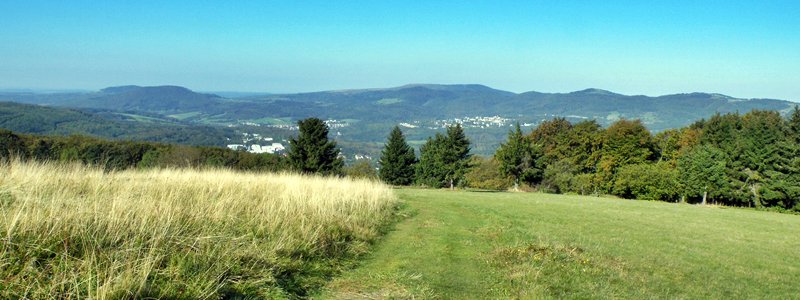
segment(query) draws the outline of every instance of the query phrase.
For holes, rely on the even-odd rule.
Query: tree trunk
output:
[[[707,191],[704,191],[703,197],[702,199],[702,203],[700,204],[705,205],[707,204],[707,193],[708,195]]]
[[[518,191],[519,189],[519,179],[515,179],[514,183],[514,187],[513,189],[514,191]]]
[[[454,190],[454,188],[453,179],[450,179],[449,181],[450,189],[453,190]]]
[[[756,184],[754,184],[750,186],[750,189],[753,195],[753,200],[752,202],[753,206],[757,207],[761,207],[760,195],[758,193],[758,189],[760,187]]]
[[[686,203],[686,197],[687,196],[683,195],[682,194],[680,202],[682,203]]]

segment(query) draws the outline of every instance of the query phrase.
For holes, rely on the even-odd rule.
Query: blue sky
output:
[[[697,91],[721,93],[744,98],[763,97],[800,101],[800,1],[282,1],[194,1],[0,1],[0,88],[67,88],[94,89],[123,84],[154,85],[174,84],[202,91],[241,91],[292,92],[355,88],[388,87],[411,83],[478,83],[509,91],[567,92],[592,87],[628,94],[657,95]]]

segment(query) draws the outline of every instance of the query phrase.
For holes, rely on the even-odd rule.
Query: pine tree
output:
[[[445,154],[445,166],[447,169],[447,174],[445,179],[447,180],[451,189],[455,188],[455,183],[459,182],[469,170],[470,146],[470,142],[465,135],[462,127],[459,123],[454,126],[449,126],[447,129],[447,142]]]
[[[541,168],[537,168],[536,161],[540,156],[537,150],[532,143],[529,137],[523,136],[519,123],[517,123],[514,130],[509,131],[508,140],[505,144],[501,144],[494,157],[500,162],[500,172],[505,175],[510,176],[514,178],[514,190],[517,190],[521,179],[524,178],[531,182],[541,178],[542,172]]]
[[[463,128],[459,125],[447,127],[447,135],[438,133],[432,138],[428,138],[428,141],[420,149],[420,159],[417,165],[417,183],[437,188],[446,185],[452,189],[462,179],[469,169],[470,147],[470,143],[463,132]]]
[[[678,168],[684,188],[685,195],[691,197],[702,197],[702,204],[707,204],[707,199],[720,199],[727,191],[730,179],[727,173],[728,171],[727,164],[728,158],[724,151],[712,146],[706,145],[702,145],[697,147],[679,159],[678,164]]]
[[[789,130],[790,134],[793,138],[795,143],[800,143],[800,106],[796,105],[793,110],[789,117],[788,122]]]
[[[341,173],[343,162],[339,155],[339,150],[336,146],[336,142],[328,139],[328,127],[323,121],[317,118],[310,118],[298,121],[299,131],[299,135],[289,141],[290,146],[288,157],[291,165],[294,170],[303,173],[315,173],[325,175],[335,175]]]
[[[445,179],[444,157],[443,153],[446,146],[446,137],[440,133],[436,133],[434,137],[428,137],[427,142],[420,147],[420,157],[415,169],[416,173],[416,183],[427,186],[436,188],[440,188],[444,185]]]
[[[414,165],[417,161],[413,148],[407,144],[402,132],[396,125],[389,135],[387,143],[382,151],[382,155],[379,161],[381,167],[379,173],[381,179],[388,184],[397,185],[409,185],[413,183],[415,172]]]

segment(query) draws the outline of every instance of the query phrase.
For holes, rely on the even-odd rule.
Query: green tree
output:
[[[541,186],[542,190],[555,193],[578,192],[575,187],[575,177],[579,168],[566,159],[562,159],[554,163],[547,165],[543,173],[543,178]]]
[[[452,189],[462,180],[464,175],[469,170],[470,146],[470,142],[466,137],[460,124],[448,127],[446,136],[438,132],[433,138],[429,137],[427,141],[420,149],[420,159],[417,165],[417,183],[437,188],[446,185]]]
[[[468,187],[480,189],[495,190],[503,190],[507,189],[512,185],[513,179],[505,175],[500,173],[500,164],[495,158],[485,158],[478,156],[474,156],[470,158],[472,167],[468,173],[464,176]]]
[[[736,171],[744,185],[751,193],[747,203],[757,206],[779,206],[785,208],[793,207],[796,197],[796,189],[791,174],[797,172],[794,162],[799,150],[797,144],[791,136],[791,118],[788,124],[778,112],[753,110],[741,118],[741,128],[737,135],[739,147],[739,157]]]
[[[793,110],[789,117],[788,122],[789,130],[790,134],[793,138],[794,142],[800,143],[800,106],[796,104]]]
[[[417,184],[425,185],[430,187],[439,188],[443,186],[445,182],[446,171],[445,170],[444,153],[446,150],[446,137],[440,133],[436,133],[434,137],[428,137],[427,142],[420,147],[420,156],[419,161],[416,165],[416,180]]]
[[[408,145],[402,132],[396,125],[389,135],[388,140],[382,152],[382,155],[379,161],[380,167],[379,173],[381,180],[389,184],[396,185],[408,185],[413,184],[415,172],[414,165],[417,161],[413,148]]]
[[[291,165],[294,170],[299,172],[308,174],[313,173],[325,175],[333,175],[340,174],[343,166],[343,161],[339,156],[339,150],[336,146],[336,142],[328,139],[328,126],[321,120],[317,118],[308,118],[303,120],[298,121],[299,131],[299,135],[295,138],[291,138],[289,142],[290,146],[288,157]]]
[[[467,138],[460,123],[453,126],[449,126],[447,129],[447,141],[445,155],[445,165],[447,172],[446,179],[448,182],[451,189],[455,188],[455,183],[458,183],[469,170],[470,166],[469,162],[470,154],[470,142]]]
[[[738,134],[742,126],[742,120],[738,113],[736,114],[731,113],[722,115],[718,113],[703,123],[703,133],[700,139],[701,143],[713,145],[723,151],[735,161],[739,152],[737,140],[738,140]]]
[[[605,130],[602,139],[602,147],[600,151],[601,157],[598,163],[597,177],[601,184],[605,192],[610,192],[613,186],[614,176],[619,168],[627,165],[644,163],[652,158],[653,152],[652,138],[650,133],[639,120],[632,121],[623,119],[614,123]]]
[[[522,180],[531,183],[541,180],[542,174],[542,169],[538,167],[537,162],[541,155],[538,147],[532,143],[530,139],[522,134],[519,123],[516,123],[514,130],[509,131],[507,142],[500,145],[499,149],[495,152],[495,158],[500,164],[500,172],[504,175],[514,177],[514,190],[518,190],[520,181]]]
[[[542,147],[543,158],[542,159],[544,164],[548,165],[564,158],[565,154],[562,152],[568,148],[567,144],[568,140],[567,134],[573,127],[571,123],[564,118],[559,117],[551,120],[547,120],[538,125],[530,134],[529,137],[534,144],[541,145]]]
[[[680,140],[682,135],[682,131],[678,129],[670,129],[658,133],[653,137],[655,151],[659,162],[667,162],[674,165],[676,162],[681,149],[680,144]]]
[[[27,152],[24,143],[23,139],[19,136],[8,130],[0,129],[0,159],[15,156],[22,156]]]
[[[677,200],[679,193],[678,172],[666,162],[656,163],[657,164],[648,163],[629,165],[620,168],[617,174],[612,191],[613,194],[626,198],[633,198],[643,200],[655,200],[672,201]]]
[[[689,197],[702,197],[702,204],[706,204],[709,199],[718,199],[726,193],[729,183],[727,164],[728,158],[724,151],[709,145],[702,145],[695,148],[679,159],[678,164],[678,168],[680,175],[680,180],[684,188],[684,194]]]
[[[568,161],[573,165],[579,168],[578,171],[583,172],[591,172],[595,170],[600,153],[599,149],[602,145],[600,139],[602,132],[598,123],[594,120],[588,120],[579,122],[573,125],[566,133],[564,138],[559,140],[564,140],[563,144],[557,146],[556,150],[562,158]]]

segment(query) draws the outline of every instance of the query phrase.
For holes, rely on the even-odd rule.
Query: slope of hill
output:
[[[174,120],[158,118],[158,116],[146,116],[98,110],[90,111],[5,102],[0,102],[0,127],[17,132],[42,135],[64,135],[79,134],[112,139],[152,141],[196,145],[217,146],[224,145],[225,140],[236,135],[234,129],[226,128],[194,125],[181,123]]]
[[[97,92],[83,93],[49,94],[21,93],[9,93],[0,95],[0,99],[26,103],[79,108],[89,108],[119,110],[130,110],[156,112],[181,112],[205,109],[211,109],[224,99],[216,95],[196,93],[186,88],[175,86],[142,87],[137,86],[121,86],[105,88]]]
[[[303,299],[327,280],[352,264],[383,233],[383,229],[394,217],[396,199],[391,188],[375,181],[264,173],[239,173],[222,169],[163,169],[106,171],[102,169],[73,164],[28,162],[0,160],[0,229],[3,233],[0,253],[2,285],[0,299]]]
[[[320,298],[341,299],[365,298],[384,299],[649,299],[776,299],[795,298],[800,292],[800,251],[800,216],[741,209],[726,209],[718,207],[578,196],[552,195],[536,193],[457,192],[440,190],[401,189],[396,191],[415,213],[397,225],[360,267],[334,280]]]

